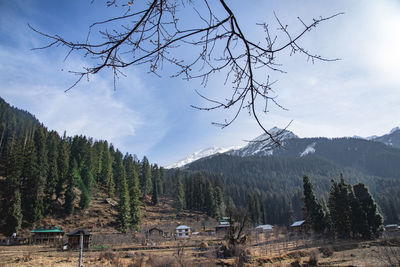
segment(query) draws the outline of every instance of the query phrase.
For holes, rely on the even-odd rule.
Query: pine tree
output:
[[[59,136],[55,131],[49,133],[47,140],[48,156],[47,160],[48,164],[48,171],[46,179],[45,196],[45,207],[46,213],[50,213],[52,211],[53,199],[55,192],[56,194],[56,189],[58,181],[58,167],[57,165],[58,153],[57,149]]]
[[[21,199],[20,186],[22,171],[22,167],[20,163],[22,162],[21,146],[22,145],[18,144],[13,147],[10,154],[7,169],[6,189],[8,193],[8,197],[6,201],[7,202],[5,218],[6,218],[5,230],[7,235],[11,235],[13,233],[17,233],[21,229],[23,214],[22,215]]]
[[[351,208],[349,198],[350,190],[349,185],[345,183],[342,176],[339,183],[336,183],[333,179],[328,203],[331,221],[332,229],[337,236],[343,238],[350,237],[352,228],[352,218]]]
[[[104,141],[103,146],[103,151],[101,161],[101,168],[98,181],[99,180],[103,185],[106,185],[108,180],[109,180],[109,175],[113,173],[112,172],[111,168],[112,164],[110,164],[111,160],[111,158],[109,150],[107,141]]]
[[[121,183],[120,187],[119,198],[120,198],[118,206],[118,213],[117,222],[119,230],[124,233],[128,231],[131,226],[131,220],[132,222],[131,215],[130,204],[130,200],[127,182],[125,170],[124,169],[121,161],[120,165],[121,171],[120,183]]]
[[[66,141],[66,135],[64,131],[64,136],[62,140],[59,142],[58,147],[57,169],[58,173],[58,179],[56,187],[56,197],[59,198],[61,197],[64,186],[66,182],[69,169],[69,156],[68,145]]]
[[[76,196],[74,190],[79,180],[81,180],[78,169],[78,165],[75,159],[71,163],[70,168],[67,177],[67,188],[65,194],[64,210],[65,214],[69,215],[74,213],[74,203]]]
[[[383,228],[383,219],[381,215],[378,210],[377,204],[376,204],[368,189],[364,184],[360,183],[353,186],[355,196],[358,200],[364,213],[365,213],[368,227],[373,237],[378,237],[381,232]]]
[[[224,197],[223,192],[220,186],[216,186],[214,191],[215,195],[215,200],[217,207],[217,216],[224,216],[225,212],[225,208]],[[263,210],[264,212],[264,209]]]
[[[368,238],[371,236],[371,232],[369,228],[368,223],[366,216],[366,214],[362,208],[361,204],[358,198],[357,199],[352,189],[349,194],[349,198],[351,210],[351,220],[352,234],[353,238],[359,237]]]
[[[159,180],[157,184],[158,188],[157,189],[158,193],[160,196],[164,195],[164,191],[165,175],[165,169],[162,167],[160,167],[159,170]]]
[[[317,232],[323,232],[327,225],[325,224],[324,213],[321,205],[317,200],[313,191],[313,188],[311,183],[308,177],[304,175],[303,179],[304,199],[304,209],[305,213],[304,216],[305,220],[311,223],[313,230]]]
[[[174,206],[178,214],[179,213],[185,208],[185,196],[183,182],[182,184],[180,173],[179,171],[176,171],[174,176],[175,184],[175,194]]]
[[[122,153],[117,149],[113,157],[113,165],[112,167],[114,180],[116,185],[116,191],[118,195],[121,190],[120,186],[121,188],[123,181],[123,175],[124,167],[122,161]]]
[[[37,155],[35,147],[31,141],[26,146],[24,153],[24,165],[22,171],[22,198],[22,207],[24,216],[28,222],[32,223],[36,222],[37,217],[35,211],[37,205],[40,205],[40,189],[39,168],[37,164]]]
[[[91,198],[90,196],[94,186],[95,186],[95,182],[93,176],[91,172],[91,168],[85,162],[85,164],[81,173],[81,178],[78,182],[78,186],[81,192],[80,197],[79,208],[84,209],[88,208],[90,204]]]
[[[151,171],[149,162],[146,156],[144,156],[142,161],[141,164],[141,169],[139,177],[140,183],[140,188],[144,196],[149,194],[152,185],[151,180]]]
[[[81,179],[78,183],[78,186],[81,192],[80,197],[79,206],[81,210],[88,208],[90,204],[90,195],[85,185]]]
[[[215,193],[210,181],[207,181],[206,183],[206,187],[205,206],[207,215],[211,217],[216,218],[219,216],[215,199]]]
[[[160,172],[157,165],[156,164],[152,166],[151,170],[152,188],[152,204],[155,205],[158,203],[158,198],[160,187]]]
[[[12,194],[8,202],[6,222],[6,230],[8,235],[12,234],[13,233],[18,233],[21,228],[23,215],[22,213],[21,204],[21,197],[20,190],[17,188]]]
[[[37,167],[36,171],[37,171],[35,179],[34,189],[33,208],[33,222],[39,222],[43,218],[44,212],[44,204],[43,200],[44,190],[44,185],[46,180],[48,169],[47,157],[46,140],[45,135],[44,128],[40,127],[35,131],[34,140],[37,155],[36,158],[37,162],[36,163]]]
[[[124,164],[126,171],[128,186],[129,190],[130,204],[132,228],[139,230],[139,227],[141,219],[140,208],[140,204],[141,204],[139,200],[140,195],[139,182],[138,176],[133,158],[131,155],[126,155],[124,159]]]
[[[96,182],[93,176],[90,166],[89,166],[85,164],[83,167],[81,174],[82,181],[86,188],[88,193],[91,194],[94,189],[96,186]]]

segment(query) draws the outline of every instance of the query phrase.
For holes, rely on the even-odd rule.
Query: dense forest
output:
[[[307,174],[313,183],[317,197],[327,203],[331,184],[331,179],[338,180],[341,175],[351,184],[362,183],[368,187],[377,202],[381,212],[385,218],[385,223],[397,223],[400,210],[400,198],[398,194],[400,190],[400,178],[392,178],[384,176],[374,176],[364,171],[350,166],[347,160],[347,166],[317,154],[313,154],[302,157],[293,155],[279,156],[258,156],[242,157],[225,154],[221,154],[198,160],[186,167],[185,171],[191,173],[201,171],[206,178],[216,182],[224,189],[225,203],[232,203],[237,206],[247,206],[251,213],[253,223],[283,224],[287,225],[294,221],[303,217],[302,208],[303,204],[302,197],[302,177]],[[399,168],[397,164],[387,166],[389,172],[395,172]],[[343,149],[347,150],[347,139],[341,143],[346,144]],[[374,146],[386,146],[372,142]],[[350,157],[342,153],[342,157]],[[337,149],[338,144],[334,143]]]
[[[287,225],[295,220],[304,218],[302,175],[308,175],[314,186],[318,201],[328,204],[332,184],[331,179],[337,179],[342,174],[351,184],[362,183],[367,185],[385,217],[387,223],[397,223],[400,204],[400,180],[395,178],[398,172],[398,166],[393,167],[392,160],[396,158],[398,151],[381,144],[387,153],[390,160],[385,166],[361,160],[375,157],[371,153],[356,161],[349,156],[333,153],[326,156],[317,154],[300,157],[282,153],[272,157],[242,157],[225,154],[217,155],[196,161],[182,170],[165,170],[156,164],[151,164],[145,155],[140,161],[134,154],[124,154],[105,140],[97,140],[84,136],[60,136],[57,132],[49,130],[28,112],[12,107],[0,97],[0,231],[8,235],[24,227],[38,226],[45,216],[66,216],[90,208],[91,198],[99,192],[118,201],[118,215],[115,219],[115,225],[122,232],[138,229],[141,221],[140,206],[146,203],[157,204],[160,197],[168,197],[174,199],[174,206],[177,213],[185,209],[201,211],[212,217],[218,218],[227,214],[226,209],[245,208],[253,224],[265,223],[283,225]],[[344,157],[348,157],[345,164],[340,164]],[[343,140],[344,145],[349,147],[348,140]]]
[[[164,169],[156,164],[151,164],[145,155],[141,161],[134,155],[128,153],[124,155],[111,144],[103,140],[94,140],[83,135],[70,137],[65,134],[61,137],[56,131],[50,131],[28,112],[12,107],[0,97],[0,215],[0,231],[8,235],[24,227],[38,226],[45,215],[58,216],[67,216],[79,210],[87,209],[90,205],[91,197],[98,192],[104,193],[110,197],[118,200],[118,215],[115,219],[118,229],[123,232],[139,228],[141,219],[140,206],[145,198],[151,198],[152,204],[157,204],[159,197],[165,195],[175,196],[180,181],[172,179],[166,184]],[[186,193],[186,201],[181,208],[195,209],[207,212],[212,216],[218,216],[217,206],[208,203],[215,203],[214,197],[218,197],[218,201],[222,201],[222,196],[214,193],[214,188],[209,181],[203,181],[190,192]],[[206,196],[206,200],[192,204],[202,198],[190,199],[200,194]],[[222,190],[217,190],[218,194],[222,194]],[[209,212],[208,208],[212,208],[213,212]]]

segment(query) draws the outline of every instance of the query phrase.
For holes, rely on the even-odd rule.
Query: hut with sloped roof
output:
[[[79,249],[80,247],[80,238],[82,234],[83,240],[83,247],[84,249],[88,249],[90,244],[91,236],[91,235],[87,230],[83,229],[77,229],[71,232],[72,233],[67,234],[68,238],[68,245],[69,249]]]
[[[62,243],[62,241],[64,234],[61,227],[55,226],[48,226],[44,227],[38,227],[35,229],[31,231],[32,235],[31,239],[32,243],[36,244],[49,243]]]

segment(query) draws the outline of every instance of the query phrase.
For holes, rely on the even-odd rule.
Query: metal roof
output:
[[[302,221],[297,221],[292,224],[291,227],[301,226],[305,221],[306,220],[300,220]]]
[[[260,225],[256,227],[256,229],[271,230],[273,229],[273,226],[268,224],[264,225]]]
[[[185,225],[178,225],[180,226],[176,227],[176,229],[189,229],[191,228]]]
[[[90,236],[91,235],[87,230],[83,229],[77,229],[72,232],[66,235],[71,236],[78,235],[82,234],[81,233],[86,236]]]
[[[31,233],[64,233],[61,229],[61,227],[44,228],[41,228],[39,227],[31,231]]]

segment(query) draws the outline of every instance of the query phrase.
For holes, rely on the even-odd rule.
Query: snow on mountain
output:
[[[213,146],[208,148],[200,150],[192,154],[178,162],[172,164],[168,166],[166,166],[167,169],[178,168],[183,167],[183,166],[188,164],[201,158],[208,157],[217,154],[224,153],[231,150],[238,149],[238,147],[230,147],[226,148],[222,147]]]
[[[315,153],[316,150],[315,149],[316,142],[313,142],[313,143],[307,146],[305,150],[301,153],[300,152],[300,157],[302,157],[309,154]]]
[[[372,139],[374,141],[381,142],[389,146],[395,147],[396,148],[400,148],[400,128],[398,127],[394,127],[388,134],[381,136],[376,137]]]
[[[213,146],[196,152],[182,160],[166,167],[167,168],[179,168],[199,159],[217,154],[228,153],[226,154],[243,157],[255,156],[272,156],[277,153],[277,149],[274,142],[269,137],[266,133],[264,133],[250,141],[246,146],[238,148],[239,147],[230,147],[226,148]],[[353,136],[353,138],[369,140],[380,142],[390,146],[400,148],[400,127],[395,127],[388,134],[381,136],[376,136],[376,135],[368,137]],[[291,139],[300,138],[293,133],[293,132],[275,127],[269,130],[270,133],[285,146],[285,141]],[[302,152],[297,152],[300,157],[316,152],[315,147],[317,143],[313,142],[306,147]]]
[[[400,127],[397,127],[393,128],[390,132],[391,135],[393,133],[400,130]]]
[[[256,155],[261,156],[272,156],[274,152],[273,148],[275,147],[274,141],[265,133],[248,142],[250,143],[244,147],[240,149],[234,150],[228,153],[232,155],[244,157]],[[289,139],[298,138],[295,134],[290,131],[274,127],[268,131],[278,140],[284,145],[284,141]]]

